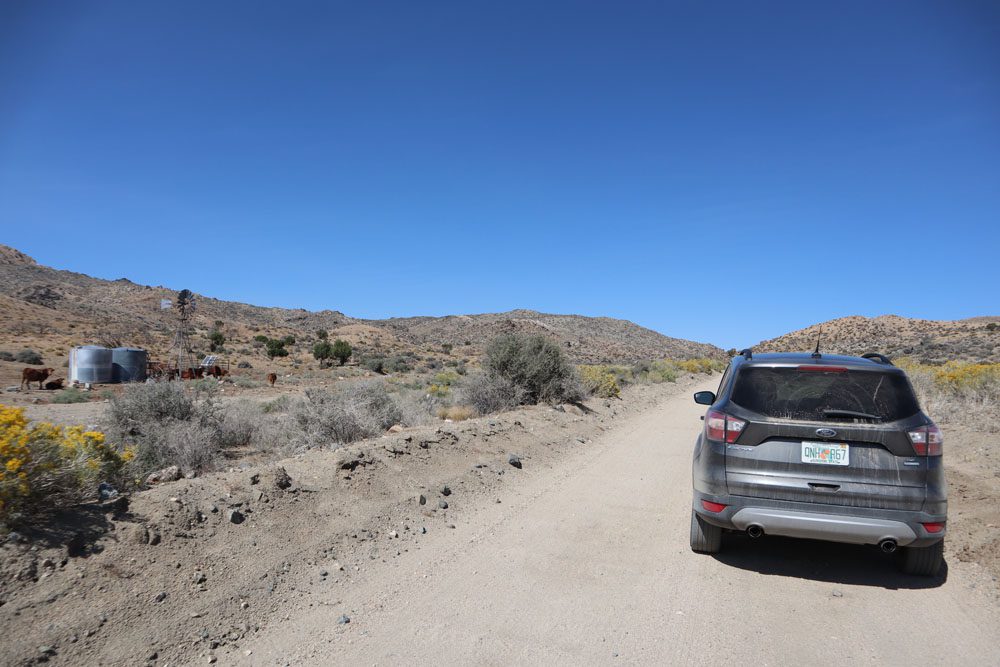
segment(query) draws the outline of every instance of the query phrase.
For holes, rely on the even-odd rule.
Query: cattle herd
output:
[[[220,379],[230,373],[219,365],[193,367],[183,370],[172,368],[161,362],[149,362],[147,376],[155,380],[173,381],[174,379],[189,380],[211,377]],[[38,382],[38,389],[57,390],[64,388],[64,378],[46,380],[55,372],[54,368],[23,368],[20,389],[31,389],[32,383]],[[277,375],[269,372],[266,377],[268,383],[272,388],[277,380]]]

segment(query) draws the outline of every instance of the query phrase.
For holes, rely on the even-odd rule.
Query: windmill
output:
[[[176,368],[179,373],[184,370],[196,366],[194,360],[189,339],[189,319],[195,308],[195,296],[190,290],[184,289],[177,293],[176,299],[173,303],[168,299],[161,299],[161,309],[168,309],[172,308],[178,313],[178,322],[168,354],[169,363],[176,363]]]

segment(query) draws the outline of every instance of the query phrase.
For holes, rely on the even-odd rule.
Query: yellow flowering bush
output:
[[[129,448],[120,453],[106,442],[104,433],[86,430],[83,426],[62,427],[43,422],[32,423],[25,417],[23,409],[0,405],[0,520],[4,520],[32,505],[32,509],[41,511],[54,509],[66,502],[76,502],[96,496],[97,486],[101,481],[117,479],[124,466],[135,456]]]
[[[581,365],[579,368],[580,379],[587,391],[596,396],[607,398],[615,398],[620,397],[621,390],[614,373],[611,368],[606,366],[594,365]]]

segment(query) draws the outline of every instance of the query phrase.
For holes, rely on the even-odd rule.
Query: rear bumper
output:
[[[800,503],[733,496],[714,496],[694,492],[694,511],[707,522],[727,529],[743,531],[752,525],[760,526],[765,534],[857,544],[877,544],[886,539],[894,540],[899,546],[925,547],[943,539],[946,532],[928,533],[922,523],[945,523],[947,516],[917,511],[884,510],[812,503]],[[703,507],[701,500],[727,505],[721,512],[710,512]]]

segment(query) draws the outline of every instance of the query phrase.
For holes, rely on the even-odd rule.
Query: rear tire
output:
[[[693,551],[699,553],[715,553],[720,552],[723,529],[704,521],[693,509],[691,515],[690,538],[690,546]]]
[[[936,576],[940,571],[943,564],[943,555],[944,541],[941,540],[927,547],[901,547],[898,564],[900,570],[906,574],[918,576]]]

